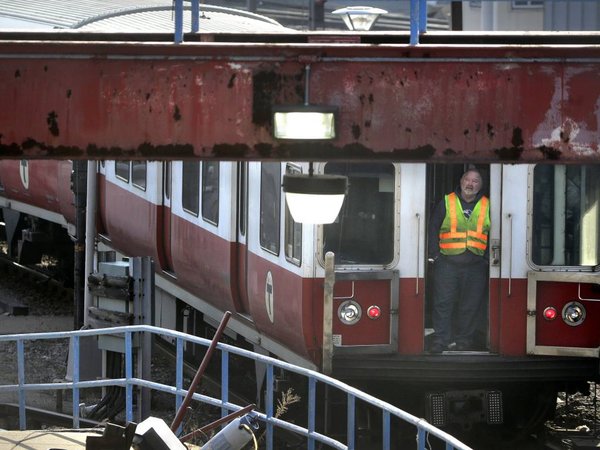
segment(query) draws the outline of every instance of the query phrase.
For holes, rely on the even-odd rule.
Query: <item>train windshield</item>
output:
[[[542,266],[597,266],[600,262],[600,241],[597,230],[600,225],[600,165],[538,165],[534,168],[533,179],[533,196],[531,225],[531,254],[533,263]]]
[[[344,175],[348,177],[349,183],[348,191],[341,210],[335,222],[324,226],[323,232],[324,240],[324,252],[332,251],[335,255],[335,262],[339,265],[385,265],[391,263],[394,257],[394,180],[395,170],[393,165],[388,163],[342,163],[332,162],[325,165],[325,173]]]

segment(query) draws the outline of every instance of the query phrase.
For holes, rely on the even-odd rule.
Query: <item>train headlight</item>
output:
[[[544,319],[551,321],[555,319],[558,315],[556,308],[552,307],[548,307],[544,309],[543,314]]]
[[[571,301],[573,302],[568,303],[563,307],[562,314],[563,319],[566,324],[572,326],[577,326],[581,324],[585,320],[586,314],[586,310],[584,306],[580,303],[575,301]]]
[[[340,304],[338,311],[338,316],[341,321],[345,324],[350,325],[354,324],[361,318],[362,312],[360,305],[356,302],[352,300],[347,300]]]

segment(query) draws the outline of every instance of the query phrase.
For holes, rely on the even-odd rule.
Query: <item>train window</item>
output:
[[[394,182],[395,170],[393,165],[388,163],[328,163],[325,167],[325,173],[344,175],[349,178],[349,188],[341,210],[335,222],[324,226],[324,253],[330,251],[334,252],[337,264],[368,264],[383,265],[391,263],[394,257]]]
[[[116,161],[115,164],[115,175],[119,178],[128,183],[129,183],[130,177],[130,162],[128,161]]]
[[[281,167],[280,163],[261,163],[261,170],[260,212],[260,244],[262,248],[276,255],[279,255],[280,221],[281,183]]]
[[[147,161],[132,161],[132,184],[137,187],[143,190],[146,190],[146,183],[147,165]]]
[[[302,224],[294,221],[292,217],[286,201],[285,212],[285,254],[287,259],[291,262],[299,266],[301,265],[302,253]],[[300,169],[289,164],[286,168],[286,173],[300,173]]]
[[[202,215],[203,219],[215,225],[218,225],[219,205],[219,162],[215,161],[202,163]]]
[[[184,161],[182,164],[182,207],[188,212],[198,216],[199,210],[200,161]]]
[[[590,165],[538,165],[534,168],[531,219],[531,254],[533,263],[542,266],[597,266],[600,262],[600,240],[596,231],[600,225],[600,166]]]

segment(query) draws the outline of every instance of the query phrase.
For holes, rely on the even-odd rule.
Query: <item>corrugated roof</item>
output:
[[[174,31],[174,11],[173,2],[169,0],[143,0],[139,2],[127,0],[31,0],[0,0],[0,16],[23,21],[24,27],[33,22],[55,28],[76,29],[97,32],[153,32],[162,33]],[[200,4],[200,32],[248,32],[291,31],[272,19],[244,11],[216,6]],[[184,13],[184,32],[191,30],[191,14],[189,2],[186,2]]]

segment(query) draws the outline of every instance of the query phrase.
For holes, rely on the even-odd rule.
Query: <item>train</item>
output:
[[[498,427],[529,431],[553,416],[558,392],[589,392],[589,383],[598,381],[600,336],[600,242],[597,232],[600,220],[600,164],[477,164],[490,205],[489,286],[479,348],[466,351],[449,350],[432,355],[432,267],[428,259],[427,227],[435,204],[454,188],[468,164],[368,161],[294,162],[268,161],[150,161],[104,160],[92,162],[96,176],[96,262],[109,252],[119,257],[148,256],[155,262],[154,324],[201,336],[215,326],[224,310],[234,313],[228,334],[236,341],[295,364],[323,370],[323,341],[332,340],[331,375],[390,401],[443,427]],[[0,160],[0,203],[8,248],[14,256],[33,261],[52,246],[72,249],[77,214],[73,191],[72,160]],[[309,172],[347,176],[348,185],[342,208],[334,222],[327,224],[296,223],[291,215],[281,186],[285,175]],[[327,254],[333,254],[335,283],[333,287],[330,332],[323,322]]]

